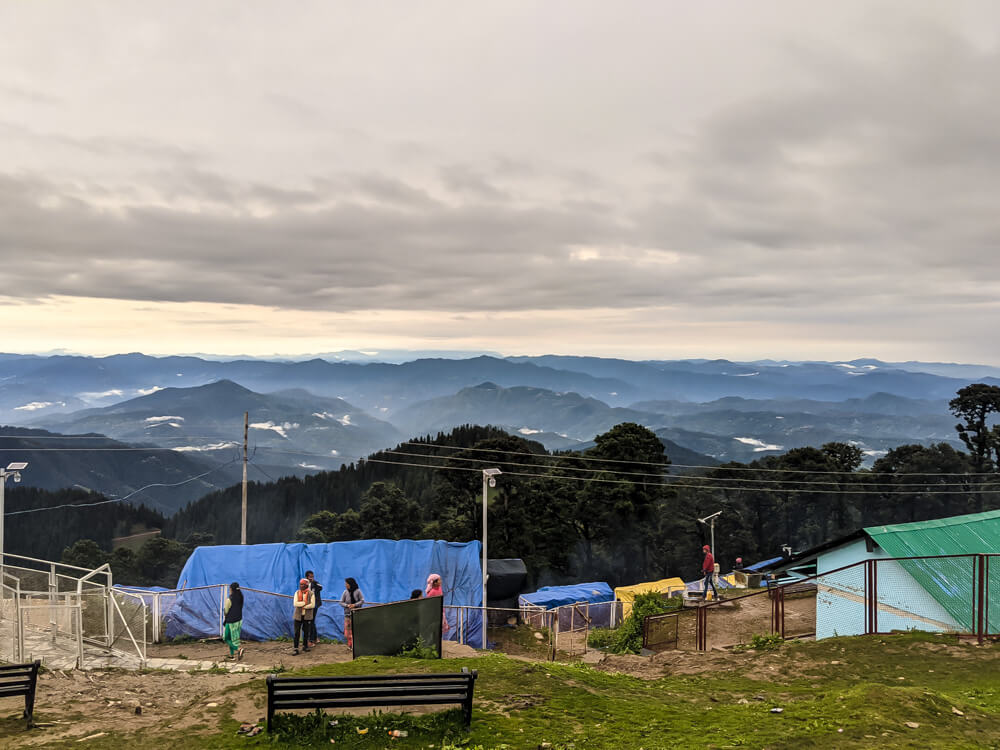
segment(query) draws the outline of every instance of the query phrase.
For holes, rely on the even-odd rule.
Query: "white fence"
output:
[[[141,598],[114,588],[110,568],[105,564],[94,570],[18,555],[4,554],[0,566],[1,595],[0,600],[0,659],[21,663],[31,658],[53,661],[72,658],[79,669],[94,660],[113,665],[116,658],[125,664],[143,666],[146,660],[146,625],[149,611]]]

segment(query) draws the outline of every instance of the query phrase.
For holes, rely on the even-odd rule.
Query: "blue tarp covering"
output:
[[[292,635],[292,596],[305,572],[310,569],[324,587],[317,622],[319,636],[343,639],[343,610],[339,604],[346,577],[355,577],[368,603],[383,603],[408,599],[412,589],[424,589],[429,573],[441,574],[445,605],[482,606],[482,578],[479,541],[460,543],[426,540],[365,540],[324,544],[281,544],[209,546],[196,548],[179,575],[176,595],[171,603],[169,593],[161,596],[161,614],[165,622],[167,639],[182,635],[207,638],[220,636],[220,601],[228,592],[228,584],[236,580],[244,591],[243,635],[249,640],[265,640]],[[481,613],[470,610],[465,619],[465,639],[472,646],[482,645]],[[458,639],[457,616],[453,610],[446,614],[450,627],[446,639]]]
[[[750,572],[756,572],[775,564],[784,559],[781,556],[767,560],[761,561],[752,565],[745,567],[744,570]]]
[[[570,585],[542,587],[535,592],[521,595],[518,599],[523,603],[550,609],[580,602],[587,602],[596,603],[614,601],[614,592],[608,583],[602,582],[591,582]]]

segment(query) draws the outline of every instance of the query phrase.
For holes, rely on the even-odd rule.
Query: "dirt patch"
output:
[[[352,661],[351,651],[346,645],[321,643],[307,652],[300,650],[299,655],[294,655],[292,644],[278,641],[260,642],[244,641],[244,663],[255,667],[295,669],[319,664]],[[186,659],[196,661],[209,661],[224,662],[229,648],[220,640],[209,640],[179,643],[151,644],[147,650],[147,658]]]
[[[216,725],[215,709],[226,704],[232,705],[235,719],[255,722],[263,716],[265,693],[249,691],[226,692],[226,688],[244,684],[256,676],[244,673],[226,674],[171,672],[83,672],[74,670],[46,672],[39,676],[35,707],[38,721],[44,725],[40,730],[6,738],[7,747],[28,747],[63,739],[88,736],[99,732],[126,727],[136,730],[156,725],[180,728],[203,724],[211,727]]]
[[[297,669],[320,664],[347,662],[353,660],[351,650],[344,644],[319,643],[307,652],[300,650],[300,654],[295,655],[291,644],[277,641],[265,642],[244,642],[243,664],[259,668]],[[149,658],[187,659],[193,661],[211,661],[223,663],[228,653],[226,645],[221,640],[208,640],[181,643],[151,644],[146,652]],[[444,640],[442,647],[442,658],[465,658],[478,656],[479,652],[468,646]]]

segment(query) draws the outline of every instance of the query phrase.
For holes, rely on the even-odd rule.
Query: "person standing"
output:
[[[441,578],[439,574],[433,573],[428,576],[425,592],[425,597],[430,597],[439,596],[443,598],[443,588]],[[451,629],[448,623],[443,608],[442,610],[442,633],[446,633]]]
[[[709,545],[703,545],[703,551],[705,555],[702,566],[702,572],[704,576],[703,587],[703,599],[707,601],[708,586],[711,586],[715,600],[719,598],[714,581],[715,567],[715,560]]]
[[[244,651],[240,641],[243,615],[243,605],[244,601],[243,594],[237,581],[230,584],[230,592],[224,604],[224,620],[223,639],[230,649],[228,660],[243,660]]]
[[[344,610],[344,632],[348,647],[353,647],[353,629],[352,616],[353,610],[363,607],[365,602],[363,594],[354,578],[349,577],[345,579],[345,590],[341,595],[340,603]]]
[[[315,601],[307,579],[303,577],[299,583],[299,588],[293,597],[294,615],[294,622],[293,655],[297,655],[299,651],[299,643],[300,635],[303,635],[303,651],[309,651],[308,636],[315,611]]]
[[[323,588],[321,584],[315,580],[313,571],[310,570],[305,572],[305,577],[310,583],[310,590],[312,591],[315,602],[314,616],[310,624],[310,632],[307,638],[310,647],[315,647],[318,637],[317,627],[318,611],[322,604],[321,592]]]

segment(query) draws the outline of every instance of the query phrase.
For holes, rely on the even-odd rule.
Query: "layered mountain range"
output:
[[[599,434],[622,422],[638,422],[657,432],[678,468],[748,460],[798,447],[840,440],[858,445],[871,459],[900,444],[946,442],[959,445],[947,404],[958,389],[972,382],[1000,384],[1000,369],[987,366],[860,360],[839,363],[703,360],[650,362],[563,356],[432,358],[403,362],[217,360],[198,357],[154,357],[132,354],[103,357],[0,355],[0,421],[9,425],[0,436],[1,459],[34,451],[25,481],[46,487],[79,485],[119,495],[148,481],[167,481],[215,469],[211,485],[236,480],[235,466],[224,466],[242,451],[244,412],[249,412],[249,442],[256,479],[333,469],[418,436],[433,435],[463,424],[491,424],[538,441],[551,450],[583,449]],[[158,497],[150,503],[168,513],[207,486],[194,485]],[[118,468],[107,467],[82,448],[149,448],[149,454],[122,452]],[[40,444],[77,450],[38,452]]]

